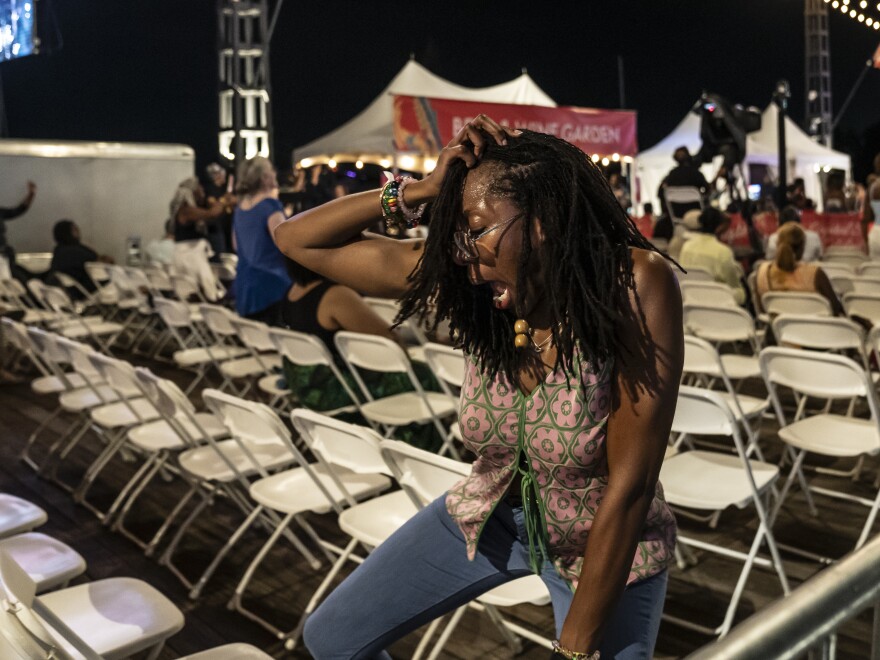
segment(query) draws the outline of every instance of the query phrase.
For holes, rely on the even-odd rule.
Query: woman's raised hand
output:
[[[476,166],[484,153],[488,140],[493,140],[498,144],[506,144],[507,138],[519,136],[521,131],[500,125],[485,114],[481,114],[462,127],[458,134],[453,138],[441,152],[438,158],[436,167],[431,174],[421,181],[411,184],[406,190],[406,204],[411,207],[426,201],[433,200],[438,194],[450,163],[456,160],[462,160],[469,169]]]

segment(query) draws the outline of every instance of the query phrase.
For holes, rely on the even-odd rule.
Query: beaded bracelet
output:
[[[417,227],[426,205],[422,204],[414,210],[406,206],[403,200],[403,191],[408,184],[415,180],[409,177],[393,177],[383,187],[380,194],[380,202],[386,227],[386,233],[391,236],[397,236],[405,230]]]

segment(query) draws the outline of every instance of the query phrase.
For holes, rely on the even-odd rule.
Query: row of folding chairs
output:
[[[65,658],[79,657],[94,660],[128,657],[142,652],[151,659],[159,656],[166,640],[181,630],[184,624],[183,613],[160,592],[144,581],[126,577],[108,578],[68,586],[71,581],[82,578],[86,570],[86,562],[76,550],[61,541],[34,530],[49,519],[44,510],[23,499],[5,493],[0,495],[0,593],[6,606],[0,616],[0,656],[13,660],[41,660],[48,657]],[[243,658],[266,659],[270,657],[252,646],[241,644],[231,644],[187,656],[186,660],[230,660]]]
[[[153,552],[194,495],[202,495],[159,559],[191,588],[190,596],[197,597],[228,552],[239,542],[244,532],[258,524],[273,532],[244,574],[229,605],[294,643],[305,619],[343,564],[354,556],[355,542],[341,550],[319,538],[302,515],[337,510],[386,491],[391,484],[377,452],[382,437],[371,429],[345,424],[326,416],[299,409],[293,412],[293,425],[320,462],[307,464],[280,418],[269,407],[211,389],[202,394],[211,413],[196,413],[187,399],[174,384],[124,362],[56,336],[55,343],[81,356],[69,355],[69,361],[77,367],[84,357],[119,399],[113,404],[99,405],[89,413],[92,421],[105,419],[108,407],[129,412],[125,435],[107,441],[107,449],[86,472],[91,481],[123,445],[143,456],[144,462],[111,507],[100,515],[118,531],[124,531],[123,522],[131,506],[173,454],[178,472],[193,485],[149,543],[138,541]],[[334,566],[298,624],[285,634],[244,607],[242,598],[256,569],[282,535],[316,568],[319,560],[290,529],[294,520],[310,541]],[[189,581],[173,563],[174,552],[189,527],[214,500],[218,489],[240,506],[244,519],[197,580]],[[412,490],[409,504],[402,493],[392,494],[364,510],[365,520],[358,543],[371,547],[393,531],[415,511]],[[434,477],[423,487],[418,507],[433,499],[468,472],[468,466],[390,440],[387,452],[409,452],[410,459],[434,466]],[[481,599],[481,608],[549,600],[543,585],[538,578],[503,587]],[[538,641],[549,648],[549,641],[510,622],[504,628],[510,641],[517,642],[511,631]],[[339,523],[346,532],[358,529],[358,517],[351,513]],[[29,328],[27,334],[47,340],[48,332]],[[407,479],[403,488],[413,488],[413,480]],[[459,612],[450,625],[456,624],[463,612]],[[426,650],[430,635],[422,639]],[[436,644],[432,657],[440,652]],[[450,628],[440,639],[447,639]]]

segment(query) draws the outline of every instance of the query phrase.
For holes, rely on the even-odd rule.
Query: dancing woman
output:
[[[537,572],[551,593],[558,637],[553,658],[650,658],[656,639],[675,542],[675,523],[657,480],[673,418],[683,354],[680,294],[671,267],[634,228],[594,163],[573,145],[548,135],[504,128],[482,115],[464,128],[441,153],[435,171],[422,181],[391,181],[381,191],[352,195],[305,212],[273,228],[275,241],[287,256],[324,275],[369,295],[400,298],[402,316],[445,318],[469,359],[459,412],[465,445],[477,456],[470,476],[423,510],[371,554],[309,618],[303,635],[307,646],[316,659],[388,657],[383,649],[421,625],[508,581]],[[391,234],[416,220],[424,204],[429,204],[430,232],[424,243],[362,238],[361,233],[383,216]]]

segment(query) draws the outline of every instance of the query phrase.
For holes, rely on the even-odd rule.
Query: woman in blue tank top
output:
[[[285,264],[285,258],[275,245],[268,228],[270,224],[284,219],[282,203],[277,199],[277,184],[276,171],[268,158],[256,157],[244,162],[238,171],[238,191],[240,201],[233,214],[233,235],[239,259],[235,283],[235,295],[236,309],[239,315],[271,324],[279,324],[281,303],[291,285]]]

